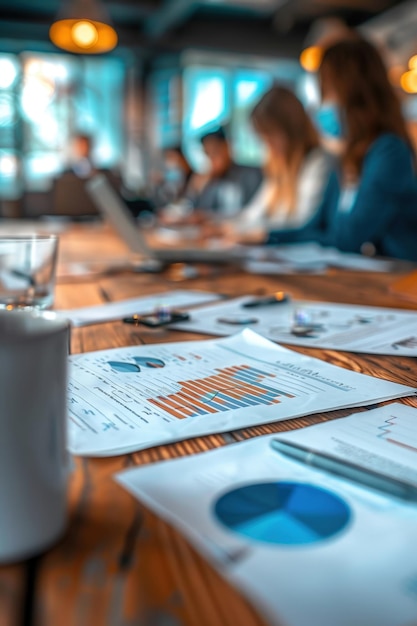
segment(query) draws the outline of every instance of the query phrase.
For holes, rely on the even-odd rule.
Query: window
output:
[[[200,144],[200,138],[204,133],[215,129],[229,121],[231,114],[230,86],[232,75],[230,71],[218,68],[191,66],[184,70],[184,100],[183,123],[183,134],[185,151],[192,162],[200,169],[204,166],[204,158]]]
[[[67,55],[23,53],[19,56],[1,54],[0,59],[0,198],[18,198],[24,190],[47,190],[53,178],[66,167],[69,157],[69,144],[71,136],[76,133],[88,134],[93,138],[95,163],[100,167],[112,167],[121,160],[123,140],[124,65],[119,59],[111,58],[101,59],[79,58]]]
[[[260,165],[263,160],[264,149],[250,123],[250,113],[255,104],[270,87],[275,80],[293,89],[303,98],[304,90],[299,88],[304,79],[304,72],[296,61],[259,61],[250,66],[245,67],[241,60],[225,58],[223,66],[220,61],[205,64],[201,62],[197,63],[190,60],[183,74],[184,95],[183,114],[183,141],[185,152],[197,169],[204,168],[205,160],[199,140],[204,133],[223,125],[227,125],[235,160],[239,163],[251,165]]]

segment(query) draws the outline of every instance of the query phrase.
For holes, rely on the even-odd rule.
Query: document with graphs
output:
[[[200,454],[129,469],[116,476],[117,481],[144,504],[179,530],[219,571],[222,575],[248,598],[271,626],[411,626],[417,622],[417,571],[414,547],[417,541],[417,507],[415,501],[401,499],[290,458],[276,451],[274,444],[277,438],[334,455],[402,480],[415,482],[417,449],[416,432],[417,409],[397,404],[392,404],[383,408],[369,411],[291,432],[259,437]]]
[[[240,298],[202,307],[192,312],[190,320],[175,324],[175,328],[186,331],[221,336],[227,336],[233,334],[238,326],[242,328],[250,328],[271,340],[281,343],[316,348],[374,354],[417,357],[417,312],[390,308],[340,304],[325,302],[308,302],[288,299],[284,301],[254,308],[245,308],[254,297],[246,296]]]
[[[224,339],[139,346],[88,353],[70,357],[69,406],[69,448],[73,454],[96,456],[111,456],[197,436],[222,432],[346,407],[367,405],[384,400],[414,395],[416,389],[346,370],[283,348],[247,329],[236,335]]]
[[[392,403],[380,408],[355,414],[345,418],[334,420],[302,429],[280,434],[278,439],[299,445],[313,453],[323,453],[332,458],[353,464],[358,467],[376,472],[380,475],[405,481],[409,484],[417,486],[417,409],[400,403]]]

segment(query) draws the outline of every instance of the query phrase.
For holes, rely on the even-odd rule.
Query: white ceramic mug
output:
[[[53,544],[64,532],[67,519],[67,495],[68,465],[66,447],[66,420],[67,370],[69,339],[69,324],[64,320],[60,320],[51,313],[40,313],[25,311],[4,311],[0,312],[0,562],[4,563],[21,559],[38,554]]]

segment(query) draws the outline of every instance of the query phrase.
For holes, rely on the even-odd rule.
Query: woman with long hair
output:
[[[255,130],[262,140],[267,150],[267,156],[264,168],[264,182],[252,200],[228,226],[229,232],[234,231],[237,239],[255,241],[264,239],[266,232],[272,228],[301,226],[309,220],[321,202],[333,160],[320,146],[319,135],[303,106],[294,93],[285,87],[276,85],[271,88],[261,99],[252,111],[251,120]]]
[[[332,174],[320,209],[307,225],[300,229],[275,230],[269,233],[268,243],[294,242],[314,240],[325,245],[335,246],[344,251],[383,255],[417,261],[417,180],[415,174],[415,159],[398,98],[389,81],[384,63],[376,49],[364,39],[353,39],[336,43],[324,52],[319,72],[323,104],[316,119],[325,138],[330,138],[340,146],[340,168]]]

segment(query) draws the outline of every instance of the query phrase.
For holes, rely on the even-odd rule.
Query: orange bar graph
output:
[[[271,405],[280,403],[280,398],[283,394],[289,398],[294,396],[267,386],[263,386],[262,381],[266,378],[275,378],[274,374],[255,369],[247,365],[235,365],[215,370],[211,375],[196,380],[179,381],[180,390],[165,397],[160,396],[156,398],[149,399],[154,405],[163,410],[176,419],[185,419],[207,414],[213,414],[229,410],[233,407],[237,408],[254,407],[257,403],[264,405]]]
[[[183,414],[168,406],[167,406],[163,403],[159,402],[155,399],[149,399],[149,402],[153,404],[159,408],[162,409],[178,419],[183,419],[188,416],[186,416]]]
[[[191,397],[185,393],[187,392],[185,391],[181,391],[183,392],[178,392],[178,397],[183,398],[184,398],[184,402],[191,406],[197,407],[198,409],[203,410],[210,413],[217,413],[217,410],[200,402],[194,397],[189,398]]]

